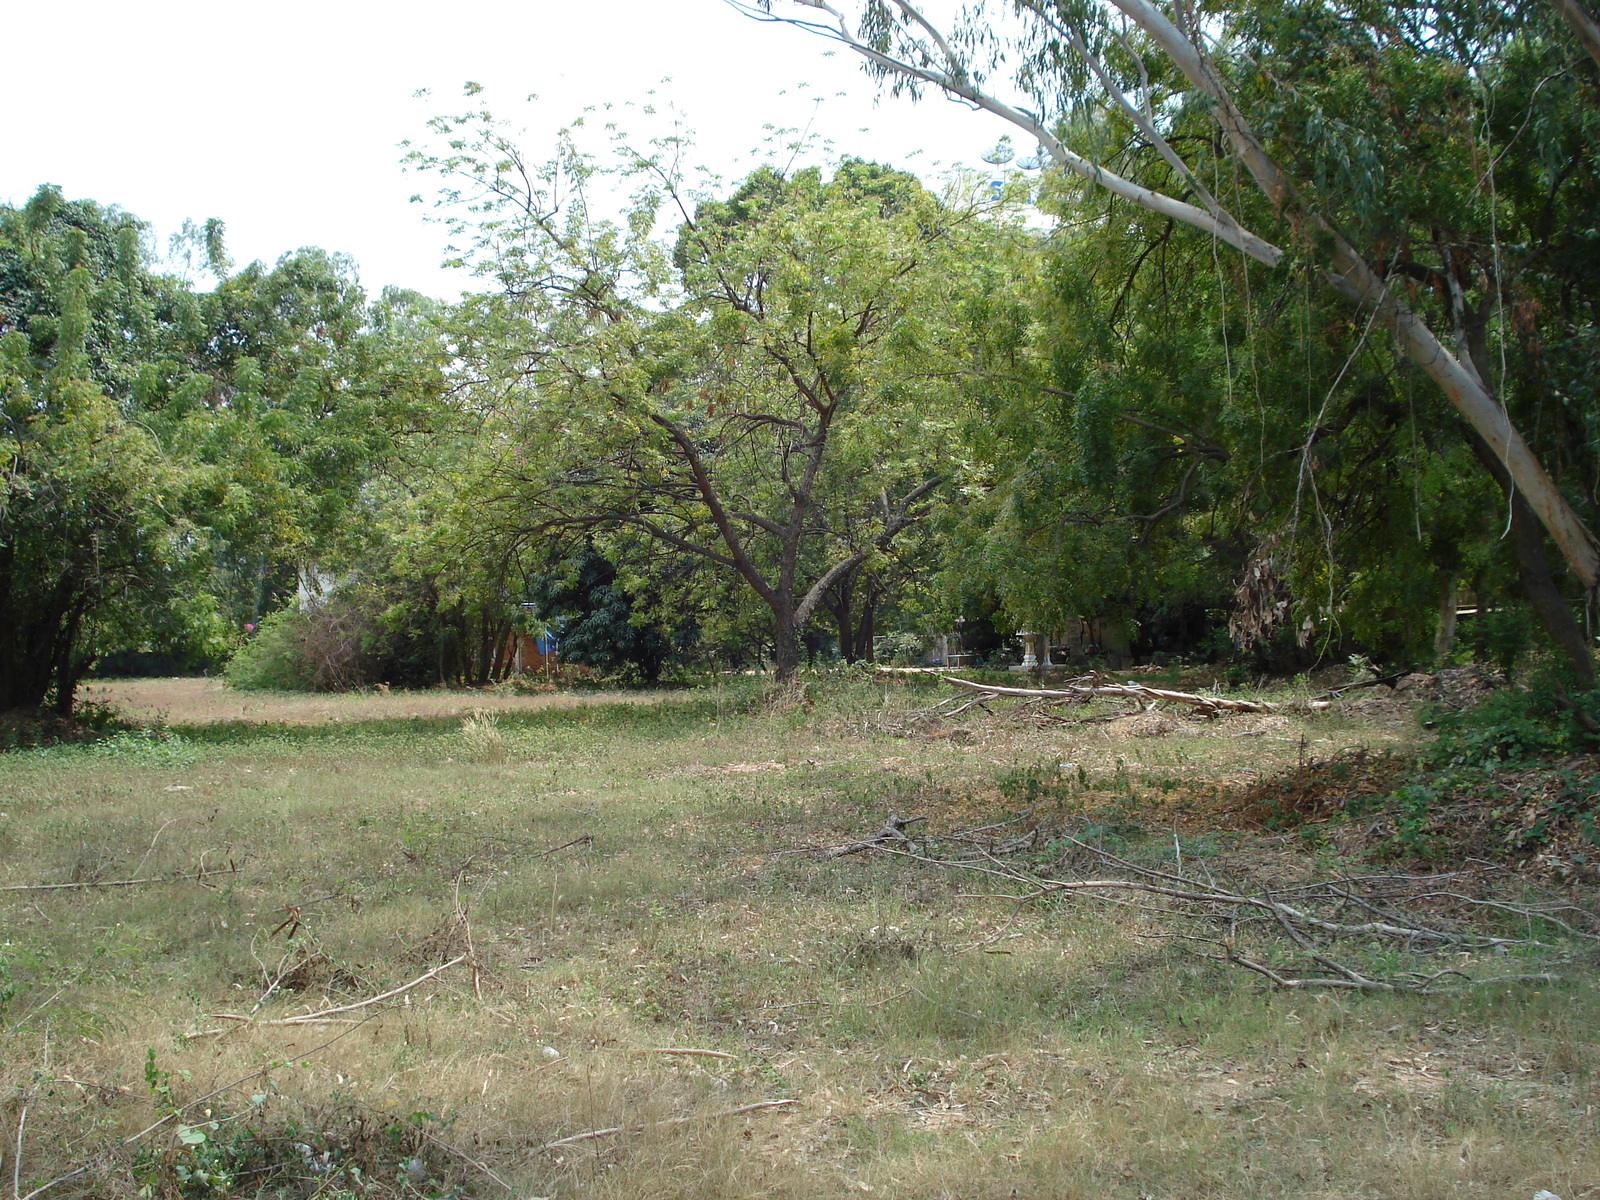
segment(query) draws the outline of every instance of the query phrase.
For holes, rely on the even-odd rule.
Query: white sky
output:
[[[834,153],[874,158],[938,177],[937,163],[972,165],[1007,127],[942,99],[882,100],[852,55],[793,29],[750,21],[718,0],[458,1],[451,5],[405,0],[286,0],[249,5],[179,0],[11,5],[3,25],[12,50],[0,79],[0,200],[21,203],[44,181],[59,184],[67,196],[119,205],[154,225],[161,242],[186,219],[223,218],[230,252],[241,265],[310,244],[353,255],[370,292],[390,283],[451,297],[468,284],[462,274],[438,269],[444,234],[408,196],[433,191],[433,179],[400,171],[401,140],[425,138],[427,117],[482,106],[529,125],[528,156],[542,158],[552,131],[591,105],[671,101],[698,136],[699,160],[733,181],[755,165],[764,125],[805,126],[832,140]],[[486,86],[476,101],[463,102],[460,87],[469,78]],[[532,92],[540,99],[531,111],[520,103]]]

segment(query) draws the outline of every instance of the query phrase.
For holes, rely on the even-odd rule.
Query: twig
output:
[[[840,1007],[874,1008],[882,1006],[912,993],[915,989],[907,988],[872,1002],[813,1000],[771,1005],[760,1005],[762,1011],[779,1011],[801,1007],[821,1006],[833,1008]]]
[[[1432,877],[1381,875],[1345,878],[1247,892],[1213,880],[1202,862],[1206,882],[1186,874],[1175,837],[1176,872],[1142,865],[1071,836],[1054,835],[1117,873],[1062,878],[1051,869],[998,857],[1023,847],[1016,842],[990,848],[977,841],[977,856],[949,857],[919,847],[893,844],[894,817],[878,837],[841,848],[895,856],[942,868],[996,876],[1026,891],[991,898],[1023,903],[1055,895],[1083,895],[1107,903],[1129,906],[1142,913],[1209,925],[1215,932],[1208,938],[1174,935],[1224,948],[1224,954],[1206,956],[1252,971],[1280,988],[1333,989],[1414,994],[1436,991],[1453,980],[1469,986],[1490,985],[1521,977],[1474,978],[1455,968],[1429,973],[1395,969],[1377,975],[1338,959],[1328,947],[1338,941],[1379,939],[1421,954],[1452,947],[1477,951],[1515,946],[1551,949],[1535,939],[1499,937],[1447,919],[1422,920],[1396,908],[1391,899],[1446,899],[1463,906],[1481,906],[1531,919],[1545,918],[1573,933],[1582,933],[1548,914],[1554,906],[1519,906],[1429,887],[1440,880],[1462,878],[1461,873]],[[1286,965],[1246,953],[1236,940],[1242,931],[1258,937],[1273,930],[1288,944],[1294,959]],[[999,934],[981,939],[964,950],[982,949],[999,939]],[[1528,981],[1553,982],[1557,975],[1527,975]],[[961,833],[934,840],[961,842]]]
[[[643,1132],[649,1129],[680,1125],[703,1119],[719,1119],[756,1111],[768,1110],[795,1105],[799,1102],[796,1098],[758,1102],[711,1114],[686,1116],[630,1126],[619,1126],[593,1130],[545,1143],[539,1150],[545,1151],[603,1137],[632,1132]]]
[[[188,880],[199,880],[213,876],[237,873],[237,866],[231,859],[228,868],[201,869],[194,873],[103,881],[90,881],[25,885],[0,885],[0,891],[78,890],[123,887],[145,884],[182,882]]]
[[[485,1163],[472,1157],[450,1143],[446,1142],[424,1129],[419,1130],[427,1141],[455,1157],[480,1171],[499,1186],[509,1193],[514,1193],[516,1189],[502,1178]]]
[[[471,925],[460,898],[460,888],[465,868],[456,874],[454,883],[453,900],[455,915],[463,930],[466,943],[467,958],[472,971],[472,983],[474,994],[480,1005],[483,1003],[481,983],[481,973],[474,946]]]
[[[543,851],[532,856],[533,859],[543,858],[568,848],[579,845],[593,846],[593,834],[586,833],[570,841]]]
[[[162,824],[153,837],[150,845],[133,873],[137,875],[143,868],[164,830],[178,819],[172,818]]]
[[[919,816],[902,818],[894,814],[890,814],[881,830],[871,838],[847,844],[829,851],[825,857],[834,858],[846,856],[881,847],[882,843],[892,840],[909,845],[911,841],[904,832],[907,826],[925,820],[926,817]]]
[[[736,1060],[737,1056],[730,1053],[708,1049],[659,1047],[633,1049],[629,1053],[644,1054],[657,1054],[673,1056],[685,1056],[704,1057],[725,1060]]]
[[[24,1132],[28,1111],[28,1105],[24,1103],[19,1116],[13,1160],[13,1196],[20,1200],[20,1175]]]

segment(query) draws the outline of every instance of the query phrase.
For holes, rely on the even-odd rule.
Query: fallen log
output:
[[[942,677],[946,683],[984,693],[1030,699],[1054,699],[1084,701],[1095,696],[1130,698],[1149,702],[1166,701],[1188,705],[1212,714],[1224,711],[1233,711],[1262,713],[1275,711],[1275,706],[1267,702],[1220,697],[1211,697],[1130,683],[1119,685],[1070,685],[1057,689],[1031,689],[979,683],[947,675]]]

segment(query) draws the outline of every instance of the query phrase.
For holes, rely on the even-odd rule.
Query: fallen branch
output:
[[[753,1112],[791,1106],[799,1103],[798,1099],[784,1099],[751,1103],[718,1113],[687,1116],[629,1126],[611,1127],[589,1131],[546,1143],[539,1150],[544,1151],[618,1134],[643,1132],[649,1129],[681,1125],[703,1119],[721,1119]]]
[[[657,1054],[673,1056],[704,1057],[725,1060],[735,1060],[737,1056],[730,1053],[710,1049],[688,1048],[653,1047],[636,1049],[629,1052],[640,1054]]]
[[[1202,695],[1148,687],[1138,684],[1106,685],[1072,684],[1056,689],[1037,689],[1019,688],[975,682],[947,675],[942,677],[945,682],[990,695],[1015,697],[1032,700],[1050,699],[1082,702],[1094,697],[1118,697],[1150,702],[1167,701],[1184,704],[1213,715],[1222,711],[1237,711],[1262,713],[1275,711],[1276,706],[1267,702]]]
[[[250,1015],[223,1013],[209,1014],[212,1019],[224,1019],[247,1025],[282,1027],[324,1023],[349,1023],[342,1020],[332,1020],[345,1014],[375,1005],[404,993],[437,976],[446,970],[468,960],[469,955],[463,954],[434,968],[406,984],[365,1000],[286,1018],[259,1020]],[[217,1030],[209,1030],[185,1036],[194,1038],[227,1031],[228,1026]]]
[[[227,868],[201,868],[193,873],[103,881],[88,881],[25,885],[0,885],[0,891],[85,890],[89,889],[126,887],[145,884],[168,883],[202,880],[213,876],[237,873],[238,867],[231,859]]]
[[[836,858],[854,854],[879,847],[887,842],[892,842],[910,846],[914,845],[904,831],[911,824],[925,820],[925,816],[903,818],[890,814],[881,830],[871,838],[847,844],[829,851],[825,857]]]
[[[423,1128],[418,1130],[426,1141],[482,1173],[508,1193],[515,1193],[516,1189],[482,1161],[472,1157],[457,1147],[437,1137]]]
[[[1502,936],[1475,923],[1487,911],[1528,919],[1544,919],[1578,937],[1595,937],[1581,928],[1586,919],[1600,929],[1600,917],[1563,907],[1571,921],[1563,922],[1537,906],[1518,905],[1467,894],[1454,881],[1468,878],[1466,871],[1439,876],[1381,875],[1337,878],[1274,888],[1248,887],[1186,873],[1180,860],[1172,869],[1141,865],[1064,832],[1033,831],[1022,839],[977,838],[975,832],[925,836],[917,847],[894,835],[895,817],[881,834],[828,853],[871,852],[949,870],[971,872],[1006,881],[1017,890],[989,897],[1020,904],[1079,895],[1134,909],[1170,931],[1145,934],[1201,943],[1216,950],[1204,957],[1252,971],[1276,987],[1300,990],[1323,989],[1417,994],[1464,986],[1483,987],[1512,981],[1557,982],[1560,976],[1544,972],[1472,976],[1466,970],[1474,953],[1502,954],[1514,947],[1543,953],[1557,948],[1528,936]],[[1468,958],[1440,971],[1421,972],[1390,963],[1380,969],[1370,964],[1364,947],[1384,944],[1411,958],[1466,951]],[[1041,864],[1033,858],[1039,843],[1071,848],[1053,863]],[[1404,909],[1428,903],[1428,919]],[[984,939],[968,949],[984,948],[998,936]],[[1082,873],[1068,867],[1076,859]]]
[[[1344,693],[1353,690],[1357,690],[1382,685],[1386,685],[1391,687],[1409,673],[1402,671],[1385,676],[1353,682],[1329,689],[1319,695],[1316,699],[1323,700],[1336,699]]]
[[[586,833],[565,843],[548,849],[532,856],[533,859],[542,858],[574,846],[581,845],[593,847],[593,834]]]

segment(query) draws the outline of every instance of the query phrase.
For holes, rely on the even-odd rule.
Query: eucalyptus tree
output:
[[[787,682],[799,662],[798,636],[829,590],[925,517],[942,494],[963,348],[950,315],[961,286],[963,253],[978,224],[972,211],[943,205],[908,174],[850,161],[833,172],[758,170],[726,198],[691,191],[671,161],[683,148],[669,142],[603,169],[565,140],[551,163],[531,165],[485,112],[437,122],[455,152],[412,159],[447,176],[446,203],[470,206],[460,230],[475,237],[472,253],[499,290],[467,303],[457,339],[480,394],[500,392],[485,454],[480,501],[531,538],[567,531],[630,532],[739,581],[769,614],[777,678]],[[604,186],[633,194],[626,210],[606,220]]]
[[[1356,649],[1401,659],[1425,656],[1440,597],[1456,579],[1470,581],[1484,596],[1501,596],[1506,574],[1495,550],[1505,513],[1449,411],[1424,403],[1427,382],[1386,339],[1349,354],[1357,316],[1332,298],[1302,289],[1252,291],[1238,264],[1217,261],[1210,238],[1128,205],[1112,209],[1070,192],[1050,201],[1071,234],[1053,240],[1036,279],[986,318],[975,417],[965,436],[985,485],[955,524],[952,582],[973,590],[988,582],[1020,622],[1051,625],[1072,616],[1137,618],[1158,627],[1164,614],[1184,613],[1191,645],[1201,613],[1214,634],[1235,609],[1234,632],[1278,667],[1302,666],[1319,653]]]
[[[1109,0],[1104,4],[1033,0],[970,8],[943,25],[904,0],[870,0],[852,11],[822,0],[735,6],[822,33],[861,55],[872,70],[899,90],[931,87],[987,111],[1037,139],[1048,161],[1127,204],[1200,231],[1253,268],[1256,289],[1286,289],[1298,277],[1356,304],[1351,354],[1384,333],[1447,400],[1526,513],[1548,531],[1581,589],[1600,586],[1600,544],[1594,536],[1593,439],[1589,422],[1570,397],[1583,393],[1582,372],[1563,373],[1550,348],[1583,340],[1591,326],[1596,66],[1542,2],[1345,5],[1314,0],[1271,0],[1201,13],[1180,0],[1168,11],[1150,0]],[[1592,662],[1552,604],[1535,602],[1577,670],[1592,673]],[[1566,433],[1551,437],[1540,409],[1583,431],[1575,456]],[[1524,578],[1538,574],[1536,534],[1525,534]]]

